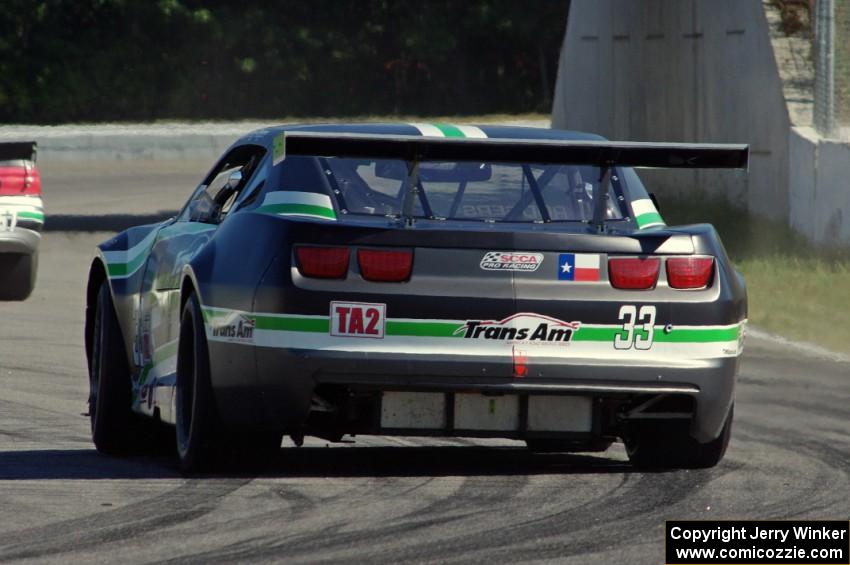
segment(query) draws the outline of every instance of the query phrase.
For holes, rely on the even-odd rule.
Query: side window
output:
[[[260,163],[265,153],[265,149],[259,146],[251,145],[245,145],[235,149],[225,156],[208,176],[193,196],[181,215],[181,220],[209,223],[220,223],[232,209],[240,194],[250,182]]]

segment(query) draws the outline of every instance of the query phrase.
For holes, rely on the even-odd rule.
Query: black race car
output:
[[[139,445],[143,416],[175,426],[180,465],[190,471],[213,465],[228,451],[259,455],[277,451],[286,433],[299,445],[305,434],[338,441],[346,434],[499,437],[525,440],[531,450],[601,451],[620,438],[635,465],[712,467],[723,457],[730,436],[735,384],[747,314],[746,289],[711,225],[666,226],[633,167],[747,168],[747,146],[609,142],[595,135],[545,129],[437,124],[352,124],[275,127],[252,132],[235,143],[204,178],[178,216],[162,223],[131,228],[99,246],[88,276],[85,343],[90,367],[90,412],[94,444],[103,452],[122,453]]]

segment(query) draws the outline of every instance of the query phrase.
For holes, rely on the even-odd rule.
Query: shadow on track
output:
[[[258,473],[226,468],[208,477],[261,477],[265,478],[368,477],[511,476],[517,475],[574,474],[629,474],[635,470],[626,462],[604,457],[584,454],[535,454],[521,447],[403,447],[393,446],[334,448],[308,447],[282,449],[268,467]],[[168,456],[109,457],[92,450],[36,450],[0,452],[0,480],[48,480],[63,479],[86,480],[117,479],[169,479],[180,477],[175,459]]]
[[[261,476],[300,477],[408,477],[524,475],[630,473],[634,470],[627,462],[588,454],[536,454],[523,447],[481,447],[477,446],[405,447],[394,446],[390,447],[367,447],[333,448],[307,447],[283,449],[270,467],[263,472]]]

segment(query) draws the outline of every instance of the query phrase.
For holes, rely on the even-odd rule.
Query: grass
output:
[[[661,201],[665,220],[671,225],[704,222],[712,223],[718,231],[735,266],[743,273],[748,285],[750,323],[762,329],[791,339],[813,343],[839,352],[850,352],[850,303],[850,248],[819,249],[813,246],[782,222],[757,217],[718,198],[699,195],[686,201],[674,199]]]

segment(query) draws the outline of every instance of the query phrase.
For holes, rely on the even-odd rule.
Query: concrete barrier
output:
[[[215,159],[240,136],[250,131],[269,125],[261,122],[234,122],[228,123],[117,124],[50,126],[0,126],[0,141],[18,139],[36,140],[39,145],[39,159],[54,162],[77,162],[143,160],[198,160],[211,161]]]
[[[683,187],[696,187],[728,198],[766,216],[784,219],[788,217],[787,163],[789,121],[762,4],[754,0],[572,0],[561,58],[552,113],[552,127],[591,131],[619,140],[750,143],[751,148],[750,175],[719,171],[650,174],[655,189],[662,193],[680,193]]]

